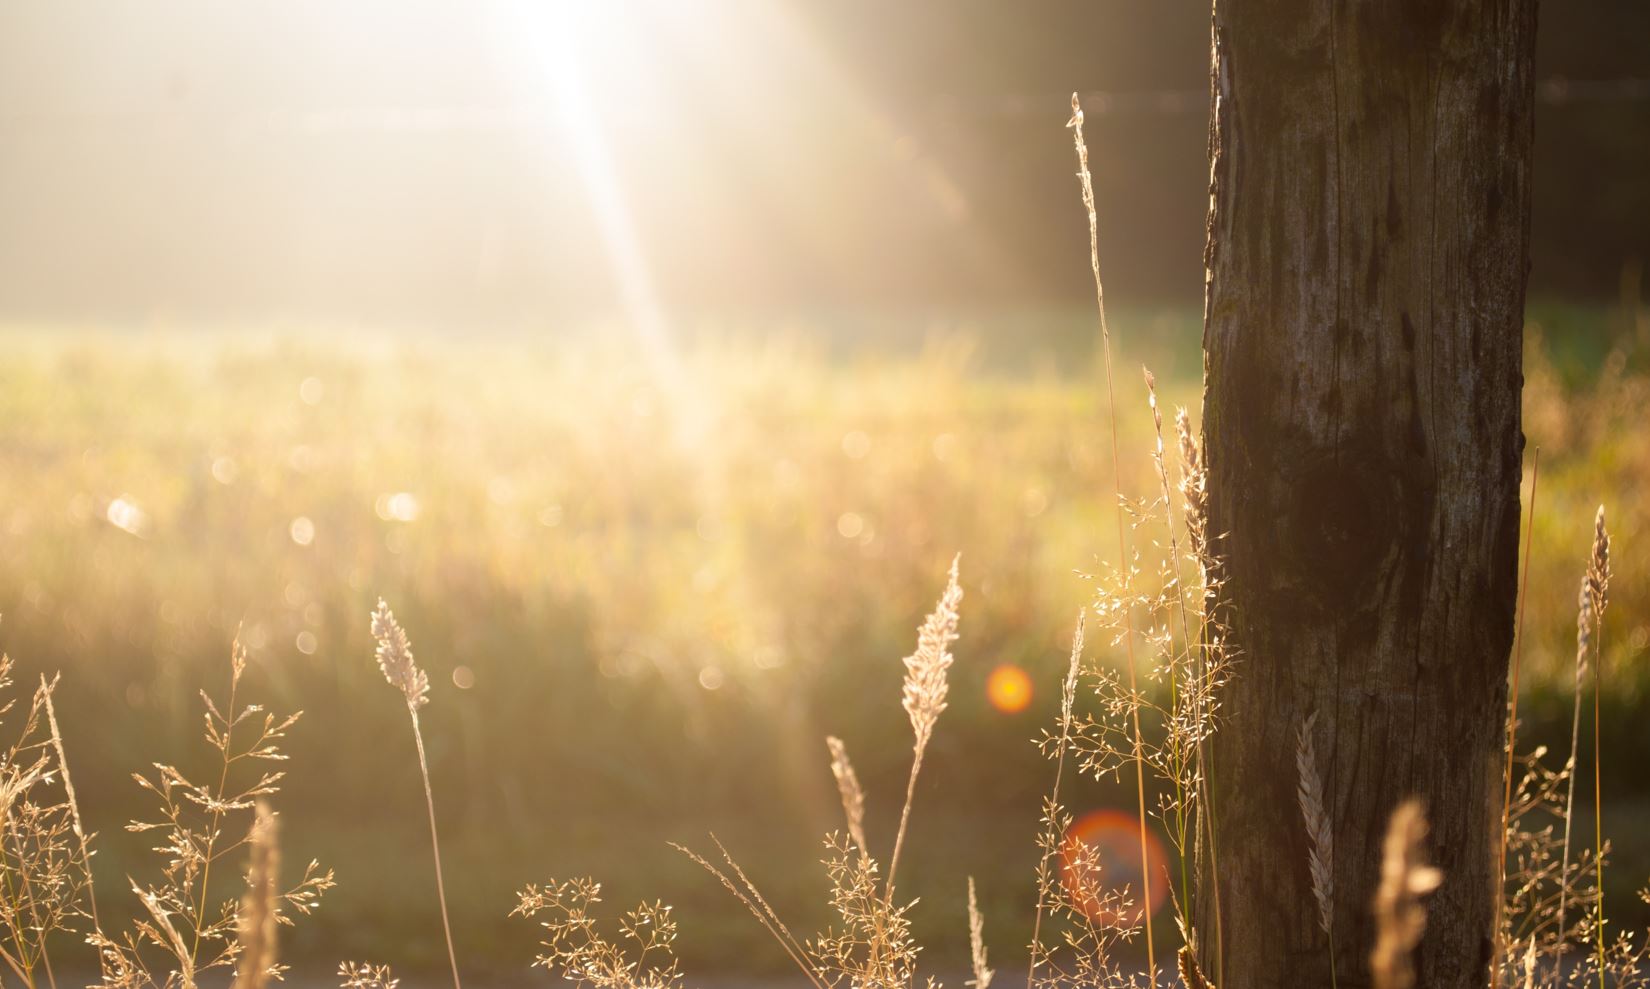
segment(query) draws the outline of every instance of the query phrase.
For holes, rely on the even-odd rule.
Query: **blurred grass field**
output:
[[[24,674],[63,670],[59,707],[86,814],[101,835],[100,880],[117,884],[144,844],[120,828],[143,804],[128,774],[158,760],[191,765],[199,723],[198,689],[226,678],[229,643],[238,635],[252,656],[251,688],[276,709],[303,708],[281,806],[293,860],[315,853],[339,870],[340,887],[291,948],[294,959],[381,956],[412,972],[442,965],[404,713],[374,667],[366,616],[380,594],[395,607],[436,683],[425,719],[460,948],[481,967],[518,972],[532,956],[532,925],[503,918],[522,882],[589,872],[608,880],[614,904],[660,895],[683,911],[682,957],[692,966],[759,972],[782,963],[715,885],[663,843],[718,831],[790,916],[823,912],[817,838],[837,817],[822,736],[845,737],[871,795],[872,842],[888,838],[909,754],[898,663],[958,551],[966,597],[951,706],[937,733],[915,814],[908,883],[935,951],[952,953],[965,937],[960,890],[935,884],[973,872],[1005,955],[1026,939],[1038,803],[1049,773],[1029,741],[1050,719],[1086,572],[1117,556],[1108,535],[1109,445],[1088,316],[1057,312],[936,326],[895,315],[824,333],[702,329],[675,353],[638,355],[600,330],[545,340],[364,337],[311,331],[225,338],[181,332],[5,331],[0,386],[0,640]],[[1650,314],[1616,308],[1535,308],[1526,366],[1526,435],[1541,451],[1524,673],[1526,738],[1565,745],[1576,592],[1597,502],[1605,502],[1620,549],[1604,631],[1608,815],[1624,886],[1650,870],[1643,760],[1650,755],[1650,562],[1638,548],[1649,529]],[[1150,419],[1137,367],[1150,364],[1167,405],[1198,405],[1197,312],[1116,312],[1125,490],[1152,497]],[[1022,712],[989,703],[987,675],[1007,663],[1029,672],[1034,693]],[[1079,797],[1098,807],[1114,797],[1097,787]]]

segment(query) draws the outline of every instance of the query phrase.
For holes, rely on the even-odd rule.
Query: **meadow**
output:
[[[912,923],[940,971],[967,968],[963,874],[974,875],[993,944],[1010,959],[1031,936],[1039,811],[1052,771],[1032,741],[1056,717],[1074,622],[1105,559],[1116,559],[1108,437],[1090,316],[1058,313],[1004,315],[971,324],[900,317],[768,333],[733,323],[694,329],[669,352],[637,352],[606,328],[542,339],[407,337],[301,331],[221,339],[187,331],[5,331],[0,396],[0,636],[25,692],[39,673],[63,672],[55,700],[104,890],[143,869],[150,838],[121,831],[151,803],[129,774],[199,761],[200,691],[227,687],[232,641],[245,647],[247,685],[274,710],[305,710],[287,737],[281,842],[291,863],[317,857],[338,871],[319,920],[300,925],[283,950],[301,973],[323,976],[340,957],[394,960],[402,973],[440,973],[446,963],[429,873],[421,790],[402,705],[385,692],[368,618],[380,596],[392,604],[432,682],[422,723],[443,843],[454,938],[471,969],[519,975],[535,953],[533,925],[504,918],[524,882],[587,873],[603,876],[615,904],[659,896],[678,907],[683,964],[732,975],[782,971],[788,960],[670,840],[703,847],[714,830],[784,914],[808,928],[826,909],[816,838],[840,818],[823,736],[845,738],[871,799],[866,826],[891,834],[911,754],[899,665],[955,554],[967,596],[948,709],[928,753],[901,890],[922,899]],[[1650,530],[1650,506],[1637,487],[1650,475],[1650,314],[1638,307],[1533,307],[1526,356],[1525,433],[1541,454],[1528,587],[1521,738],[1567,746],[1575,643],[1575,590],[1601,500],[1620,548],[1603,630],[1606,827],[1617,838],[1611,920],[1643,928],[1646,908],[1631,896],[1650,872],[1650,795],[1639,768],[1650,751],[1650,560],[1633,550]],[[1138,367],[1151,366],[1163,404],[1198,409],[1197,312],[1116,312],[1124,491],[1148,502],[1155,496],[1152,420]],[[1073,809],[1130,808],[1131,792],[1088,783],[1066,793]],[[1111,642],[1094,635],[1088,650],[1102,665],[1118,661]]]

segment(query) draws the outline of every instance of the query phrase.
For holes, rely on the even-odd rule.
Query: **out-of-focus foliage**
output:
[[[25,672],[62,669],[58,708],[90,826],[104,835],[97,870],[116,878],[141,848],[117,833],[142,797],[127,776],[158,759],[188,772],[198,687],[221,680],[221,659],[237,631],[272,706],[305,710],[283,808],[294,861],[318,854],[340,869],[326,930],[300,932],[294,949],[440,965],[440,945],[407,933],[426,929],[424,872],[382,862],[425,858],[407,822],[422,810],[401,706],[378,682],[367,618],[380,594],[405,618],[437,700],[422,712],[449,863],[456,938],[507,967],[531,952],[496,915],[524,875],[605,874],[619,900],[659,894],[693,917],[718,896],[661,844],[717,827],[778,902],[804,917],[819,903],[806,839],[836,819],[824,735],[847,739],[870,794],[899,793],[910,754],[897,692],[912,630],[931,604],[933,578],[958,551],[971,611],[921,795],[939,838],[911,848],[902,893],[945,897],[927,917],[939,951],[967,927],[947,881],[972,871],[1003,944],[1027,942],[1038,816],[1049,772],[1029,740],[1056,710],[1073,617],[1093,590],[1077,575],[1114,556],[1102,391],[1087,359],[1002,371],[957,338],[900,357],[828,356],[789,343],[699,342],[674,358],[643,359],[614,344],[290,339],[255,344],[182,336],[54,338],[9,334],[0,387],[0,640]],[[1530,590],[1523,715],[1531,741],[1563,732],[1575,596],[1596,503],[1607,502],[1620,551],[1603,638],[1607,689],[1606,785],[1621,793],[1646,739],[1650,586],[1640,542],[1648,531],[1650,335],[1634,323],[1587,350],[1595,314],[1543,315],[1528,358],[1526,433],[1543,451]],[[1189,315],[1175,320],[1171,350],[1149,320],[1117,320],[1123,364],[1151,362],[1164,406],[1198,405]],[[1136,373],[1118,387],[1126,494],[1152,497],[1150,413]],[[1030,672],[1031,704],[1008,714],[987,701],[987,675],[1005,662]],[[683,929],[681,956],[726,958],[751,935],[735,919],[724,929]],[[866,829],[881,855],[892,837],[892,797],[869,806]],[[1629,842],[1617,851],[1627,875],[1645,872]]]

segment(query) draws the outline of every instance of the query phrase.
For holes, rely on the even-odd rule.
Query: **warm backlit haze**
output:
[[[106,887],[151,864],[123,824],[147,806],[129,773],[196,757],[200,688],[222,689],[236,636],[249,652],[247,683],[279,709],[300,709],[281,806],[289,861],[324,857],[341,883],[287,947],[300,976],[325,977],[339,957],[374,957],[418,976],[445,971],[405,705],[385,691],[366,621],[380,594],[393,605],[432,681],[424,719],[457,942],[475,969],[521,978],[533,952],[533,925],[502,919],[522,883],[589,873],[606,879],[615,905],[660,895],[681,911],[683,956],[711,973],[773,973],[786,960],[668,840],[696,842],[713,828],[803,928],[825,912],[817,837],[839,820],[824,735],[845,738],[866,786],[872,842],[890,841],[911,755],[899,665],[957,552],[965,594],[948,709],[928,752],[900,889],[931,904],[916,924],[943,964],[964,965],[967,932],[955,877],[972,872],[1005,957],[1028,940],[1038,808],[1052,770],[1031,742],[1054,722],[1074,618],[1115,549],[1087,249],[1066,121],[1073,89],[1084,92],[1107,291],[1118,352],[1125,494],[1156,497],[1140,364],[1152,366],[1165,408],[1198,407],[1206,191],[1208,5],[1165,1],[1031,3],[638,3],[7,3],[0,11],[0,639],[25,684],[61,668],[60,711]],[[1543,451],[1524,715],[1532,739],[1565,735],[1575,562],[1598,490],[1630,490],[1650,469],[1640,415],[1650,392],[1650,318],[1640,285],[1650,248],[1650,14],[1626,1],[1543,8],[1526,430]],[[1620,559],[1607,643],[1618,726],[1650,715],[1650,586],[1642,553]],[[1074,829],[1119,877],[1141,869],[1125,790],[1073,784]],[[1645,873],[1650,793],[1620,758],[1620,861]],[[1626,546],[1650,524],[1650,505],[1622,503],[1615,522]],[[1648,755],[1642,730],[1607,743]],[[1115,645],[1096,635],[1089,654],[1111,664]]]

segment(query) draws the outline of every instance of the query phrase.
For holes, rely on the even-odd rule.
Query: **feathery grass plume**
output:
[[[376,660],[387,681],[403,694],[408,705],[414,712],[428,702],[429,681],[425,672],[416,665],[411,645],[404,631],[399,625],[384,599],[380,598],[371,616],[371,632],[376,642]]]
[[[52,745],[61,773],[72,830],[78,843],[91,921],[94,929],[101,929],[91,864],[92,852],[90,845],[93,836],[84,829],[53,702],[53,696],[61,675],[54,675],[49,685],[42,674],[41,689]]]
[[[1427,824],[1420,803],[1408,799],[1393,812],[1385,838],[1380,882],[1374,902],[1377,936],[1370,958],[1375,989],[1411,989],[1414,983],[1412,953],[1425,930],[1426,912],[1420,898],[1435,890],[1442,881],[1442,873],[1424,862],[1421,844],[1427,832]]]
[[[830,736],[827,741],[850,835],[831,833],[825,840],[827,855],[823,862],[831,889],[830,904],[843,926],[828,929],[806,943],[797,939],[721,842],[711,835],[728,871],[684,846],[671,844],[717,879],[773,937],[816,989],[836,989],[840,987],[909,987],[915,982],[918,947],[910,932],[909,905],[894,906],[892,879],[882,880],[877,862],[867,851],[863,834],[864,795],[841,740]],[[897,858],[909,817],[915,781],[937,717],[944,710],[951,643],[956,640],[960,597],[957,560],[952,561],[947,585],[935,609],[919,629],[917,652],[905,660],[907,670],[902,693],[915,738],[912,769],[893,854]]]
[[[1577,642],[1574,670],[1574,688],[1571,749],[1564,771],[1567,779],[1567,791],[1563,813],[1564,829],[1561,875],[1568,875],[1571,849],[1574,806],[1574,786],[1580,735],[1580,723],[1582,708],[1582,685],[1587,672],[1592,640],[1594,603],[1590,590],[1588,579],[1583,577],[1578,595]],[[1566,916],[1570,892],[1566,885],[1560,887],[1557,917],[1557,928],[1561,940],[1557,947],[1559,954],[1563,953],[1567,937]]]
[[[1528,592],[1529,567],[1534,525],[1535,501],[1539,471],[1540,448],[1535,446],[1532,457],[1528,519],[1525,523],[1525,543],[1515,625],[1515,633],[1504,752],[1505,769],[1503,807],[1499,839],[1494,925],[1495,946],[1492,960],[1490,989],[1500,989],[1503,968],[1510,960],[1510,944],[1505,935],[1505,920],[1508,895],[1507,886],[1507,855],[1510,839],[1513,777],[1518,719],[1518,706],[1524,639],[1523,624]],[[1535,939],[1531,937],[1531,947],[1533,951]]]
[[[601,885],[587,877],[560,882],[552,881],[543,886],[530,885],[518,894],[519,902],[510,915],[532,919],[547,915],[540,923],[545,933],[535,964],[578,987],[590,986],[596,989],[681,989],[683,977],[673,949],[678,930],[670,907],[658,901],[644,902],[618,920],[619,941],[610,941],[599,933],[592,909],[601,902]]]
[[[1098,221],[1087,148],[1083,133],[1084,115],[1077,92],[1071,96],[1072,116],[1066,125],[1073,133],[1083,205],[1089,222],[1091,269],[1095,290],[1106,380],[1120,568],[1125,580],[1124,595],[1128,596],[1129,553],[1121,480],[1116,408],[1109,330],[1106,317],[1098,253]],[[1132,617],[1126,606],[1123,615],[1130,692],[1136,699],[1133,708],[1133,737],[1141,863],[1148,862],[1147,811],[1144,783],[1144,758],[1140,731]],[[1148,909],[1145,920],[1149,980],[1156,981],[1155,951],[1151,917]],[[1151,870],[1142,869],[1143,902],[1150,904]]]
[[[913,758],[903,807],[885,881],[887,902],[892,903],[896,872],[914,799],[915,787],[926,748],[939,715],[945,710],[948,690],[948,671],[954,660],[949,646],[958,639],[959,607],[963,594],[958,582],[959,557],[954,557],[949,570],[947,584],[935,608],[919,628],[917,650],[903,660],[906,670],[902,694],[902,704],[909,717],[914,733]]]
[[[835,736],[827,736],[826,742],[831,756],[831,771],[837,783],[850,837],[862,852],[869,854],[863,827],[865,808],[864,794],[843,742]]]
[[[239,688],[248,663],[245,651],[237,641],[231,652],[229,690],[223,707],[203,690],[200,695],[206,709],[203,736],[220,761],[217,785],[195,784],[174,767],[157,763],[155,775],[133,777],[159,802],[159,819],[128,824],[127,831],[162,833],[156,850],[166,857],[160,882],[148,886],[132,880],[131,887],[144,911],[130,929],[115,938],[96,928],[87,938],[100,954],[103,989],[189,989],[214,969],[231,967],[251,949],[244,939],[239,897],[223,898],[212,880],[215,865],[236,849],[259,840],[256,805],[276,795],[285,773],[253,766],[286,760],[278,745],[302,712],[280,719],[257,704],[243,704]],[[334,885],[333,876],[311,861],[295,886],[277,892],[269,911],[275,923],[291,923],[288,911],[308,915],[318,906],[321,896]]]
[[[836,989],[908,989],[916,984],[919,947],[912,934],[908,913],[913,903],[891,906],[879,884],[875,860],[855,852],[846,840],[834,834],[826,838],[824,864],[831,889],[829,902],[841,926],[831,925],[808,943],[808,957],[826,986]]]
[[[1086,618],[1086,613],[1080,609],[1077,616],[1077,621],[1069,657],[1067,674],[1062,684],[1060,726],[1061,724],[1061,749],[1060,758],[1063,766],[1064,746],[1069,737],[1075,701],[1077,683],[1084,646]],[[1061,768],[1057,766],[1057,783]]]
[[[376,642],[376,660],[387,681],[403,694],[408,708],[425,792],[438,898],[455,989],[462,989],[446,901],[432,787],[418,714],[419,708],[428,702],[429,681],[425,672],[416,665],[409,640],[385,601],[381,597],[371,616],[370,628]]]
[[[52,989],[56,986],[49,947],[55,935],[79,929],[89,882],[75,841],[75,813],[66,790],[57,789],[63,766],[52,740],[47,713],[55,683],[42,678],[20,722],[14,739],[0,749],[0,934],[0,957],[22,985],[33,989],[41,972]],[[0,654],[0,691],[10,691],[12,665],[9,657]],[[0,704],[0,716],[12,711],[17,701],[9,695]]]
[[[1609,547],[1611,542],[1606,527],[1604,506],[1600,505],[1596,512],[1594,538],[1586,576],[1588,593],[1593,599],[1597,613],[1601,615],[1608,604],[1608,588],[1611,572]]]
[[[1145,909],[1128,888],[1108,889],[1105,881],[1106,859],[1095,847],[1070,834],[1072,816],[1052,801],[1045,800],[1044,829],[1037,842],[1047,861],[1058,855],[1062,863],[1058,875],[1043,867],[1038,868],[1039,898],[1047,904],[1048,919],[1060,926],[1058,941],[1049,945],[1035,939],[1031,945],[1032,967],[1031,989],[1131,989],[1140,985],[1140,976],[1119,965],[1112,956],[1115,948],[1138,937]]]
[[[1182,498],[1182,512],[1198,580],[1196,587],[1202,599],[1197,610],[1201,625],[1193,658],[1194,680],[1199,689],[1196,716],[1203,728],[1197,744],[1197,772],[1199,788],[1199,853],[1206,847],[1209,855],[1210,896],[1215,930],[1215,955],[1217,967],[1223,966],[1224,954],[1222,908],[1219,884],[1218,831],[1215,809],[1208,793],[1212,772],[1203,737],[1212,730],[1214,692],[1224,681],[1227,656],[1219,625],[1210,614],[1209,604],[1218,581],[1208,535],[1208,503],[1207,472],[1199,439],[1192,427],[1190,415],[1184,407],[1178,407],[1175,422],[1181,461],[1178,489]],[[1200,863],[1198,876],[1204,876]]]
[[[340,980],[340,989],[398,989],[400,979],[393,977],[390,966],[347,961],[341,962],[337,974]]]
[[[1206,491],[1198,448],[1183,408],[1177,421],[1182,462],[1179,488],[1185,508],[1183,514],[1197,565],[1198,585],[1206,598],[1189,607],[1181,573],[1182,547],[1173,507],[1176,485],[1171,483],[1165,453],[1163,418],[1157,398],[1154,374],[1143,368],[1155,438],[1152,458],[1157,471],[1169,548],[1164,577],[1172,599],[1162,637],[1168,660],[1170,695],[1167,739],[1164,746],[1175,797],[1170,808],[1174,818],[1174,843],[1180,868],[1181,894],[1174,899],[1176,920],[1186,943],[1197,949],[1199,936],[1190,914],[1191,890],[1187,859],[1195,857],[1201,883],[1201,854],[1207,846],[1213,875],[1218,876],[1218,860],[1208,790],[1206,739],[1211,730],[1211,689],[1207,682],[1207,642],[1206,601],[1209,573],[1202,560],[1202,531],[1205,527]],[[1221,949],[1219,887],[1213,882],[1210,899],[1217,933],[1217,954]],[[1174,617],[1179,616],[1181,647],[1177,650],[1173,642]],[[1195,828],[1194,837],[1188,842],[1188,828]],[[1200,620],[1194,627],[1193,612]]]
[[[1216,989],[1215,985],[1205,977],[1198,966],[1194,952],[1190,945],[1186,945],[1179,950],[1178,957],[1179,972],[1185,989]]]
[[[1034,984],[1039,961],[1048,955],[1041,942],[1041,929],[1044,916],[1053,904],[1055,880],[1051,863],[1057,852],[1064,827],[1056,827],[1063,814],[1060,803],[1060,792],[1067,752],[1070,746],[1076,691],[1084,646],[1086,610],[1079,610],[1066,675],[1062,687],[1058,736],[1051,736],[1045,731],[1040,747],[1047,753],[1049,742],[1053,742],[1053,757],[1056,762],[1056,771],[1050,796],[1044,799],[1043,833],[1038,840],[1042,851],[1037,869],[1038,896],[1031,943],[1028,952],[1028,987]]]
[[[968,905],[970,952],[973,979],[964,983],[977,989],[988,989],[995,973],[987,965],[987,953],[983,939],[983,918],[978,908],[974,878],[968,876]]]
[[[1337,983],[1334,949],[1333,916],[1334,885],[1333,880],[1333,834],[1329,817],[1326,811],[1322,780],[1317,766],[1313,734],[1317,713],[1313,711],[1299,728],[1296,757],[1299,781],[1297,795],[1308,838],[1309,864],[1313,895],[1317,906],[1319,925],[1328,939],[1332,985]]]
[[[1145,912],[1128,888],[1108,889],[1104,883],[1106,863],[1098,851],[1072,834],[1073,816],[1060,802],[1064,764],[1079,730],[1090,724],[1075,717],[1074,704],[1084,645],[1086,622],[1080,613],[1063,692],[1057,732],[1045,730],[1038,746],[1057,765],[1052,793],[1045,798],[1037,844],[1040,853],[1036,873],[1038,899],[1032,939],[1029,944],[1027,986],[1033,989],[1078,989],[1083,986],[1116,989],[1141,985],[1140,976],[1125,969],[1113,959],[1113,949],[1138,937]],[[1059,934],[1044,938],[1044,924],[1056,926]]]
[[[1157,398],[1154,374],[1143,365],[1142,369],[1154,428],[1153,462],[1159,478],[1164,522],[1168,532],[1170,550],[1168,575],[1173,587],[1174,605],[1172,609],[1180,619],[1183,654],[1177,653],[1174,646],[1173,618],[1164,624],[1162,633],[1170,691],[1169,711],[1175,714],[1182,713],[1181,666],[1189,674],[1195,673],[1195,652],[1180,574],[1180,546],[1173,511],[1172,487],[1166,463],[1162,413]],[[1180,878],[1180,895],[1174,899],[1177,921],[1187,943],[1195,943],[1195,930],[1182,904],[1190,902],[1187,838],[1191,818],[1200,808],[1195,788],[1196,780],[1190,778],[1198,769],[1189,763],[1201,764],[1202,738],[1198,737],[1193,747],[1174,744],[1171,728],[1171,742],[1167,745],[1170,781],[1176,791],[1171,810]],[[1188,689],[1188,700],[1195,706],[1197,693]],[[1196,719],[1194,710],[1186,712]]]
[[[1208,570],[1207,505],[1207,475],[1202,460],[1202,452],[1197,438],[1192,428],[1189,414],[1183,406],[1177,409],[1175,423],[1181,458],[1181,473],[1178,488],[1182,498],[1183,512],[1192,554],[1204,570]]]
[[[1602,789],[1601,768],[1602,754],[1600,734],[1603,652],[1598,641],[1602,636],[1602,618],[1608,603],[1608,587],[1610,575],[1609,545],[1610,541],[1605,522],[1605,511],[1602,503],[1596,512],[1594,539],[1583,590],[1591,604],[1591,617],[1595,627],[1593,650],[1593,683],[1594,785],[1595,861],[1598,872],[1599,897],[1597,903],[1597,918],[1594,927],[1599,989],[1605,989],[1606,958],[1603,872],[1605,849],[1602,827]]]
[[[231,989],[264,989],[271,977],[280,975],[276,968],[279,854],[276,831],[278,822],[266,801],[258,800],[255,805],[255,821],[249,835],[251,861],[247,875],[248,889],[242,898],[237,918],[240,952],[236,960],[236,973]]]

